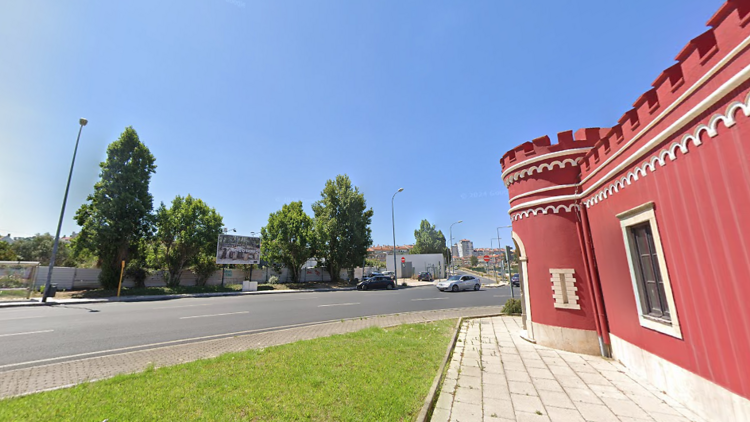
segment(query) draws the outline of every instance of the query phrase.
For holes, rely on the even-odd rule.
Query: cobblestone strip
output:
[[[109,378],[118,374],[139,372],[144,370],[151,365],[158,367],[168,366],[217,356],[226,353],[267,347],[332,335],[352,332],[374,326],[384,327],[457,318],[496,314],[500,312],[501,307],[476,307],[395,314],[345,320],[314,325],[197,342],[103,356],[14,370],[0,373],[0,398],[21,395],[73,385],[87,381]]]

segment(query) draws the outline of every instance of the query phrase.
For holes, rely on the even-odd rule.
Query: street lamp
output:
[[[60,215],[52,251],[48,273],[43,293],[42,302],[46,302],[49,292],[51,284],[51,278],[55,262],[56,254],[58,249],[60,233],[66,204],[76,156],[82,129],[88,122],[86,118],[80,118],[79,123],[80,125],[70,169]]]
[[[394,282],[396,286],[398,286],[397,275],[397,266],[396,251],[395,228],[395,222],[394,201],[395,197],[398,193],[403,191],[403,188],[399,188],[392,196],[392,216],[393,238],[393,244],[394,266]]]
[[[453,241],[452,232],[452,226],[456,224],[462,223],[462,220],[460,220],[450,225],[450,229],[449,227],[450,235],[450,239],[451,259],[451,276],[453,273],[454,265],[453,260],[454,258],[452,252]]]

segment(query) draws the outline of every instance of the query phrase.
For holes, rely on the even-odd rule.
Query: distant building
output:
[[[378,245],[368,248],[368,258],[373,259],[380,261],[385,261],[388,255],[393,255],[394,246],[384,245]],[[397,254],[398,255],[411,253],[412,248],[413,249],[414,245],[397,245],[395,249]]]
[[[458,242],[458,253],[459,257],[463,258],[467,258],[472,256],[474,248],[473,247],[473,242],[467,239],[463,239]]]
[[[10,233],[6,236],[2,237],[0,237],[0,241],[8,243],[8,244],[12,244],[14,241]]]

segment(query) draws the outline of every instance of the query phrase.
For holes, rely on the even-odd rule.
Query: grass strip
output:
[[[353,333],[322,338],[263,349],[223,355],[217,358],[157,369],[63,389],[0,401],[0,421],[48,420],[65,421],[139,421],[143,420],[254,421],[392,421],[413,420],[420,410],[450,340],[455,319],[430,323],[404,325],[388,329],[374,327]]]

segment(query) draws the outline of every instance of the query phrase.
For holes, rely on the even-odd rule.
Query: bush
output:
[[[274,275],[269,278],[267,284],[274,285],[278,283],[279,279],[278,277]]]
[[[521,300],[512,298],[507,300],[502,310],[503,313],[510,314],[522,314]]]

